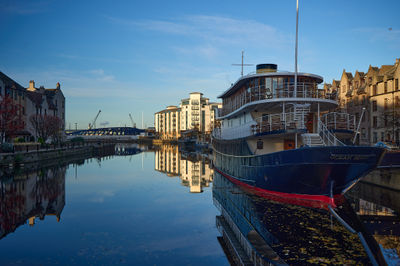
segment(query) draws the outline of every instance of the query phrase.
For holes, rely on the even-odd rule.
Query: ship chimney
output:
[[[256,67],[256,73],[258,73],[256,74],[263,73],[277,72],[277,65],[275,64],[258,64]]]

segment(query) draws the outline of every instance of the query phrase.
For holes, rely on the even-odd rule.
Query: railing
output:
[[[232,139],[245,137],[258,134],[272,132],[282,130],[304,130],[308,112],[303,111],[301,112],[291,112],[278,114],[274,114],[264,115],[246,123],[233,127],[227,127],[222,130],[219,128],[215,128],[213,131],[213,137],[215,138]]]
[[[318,88],[316,83],[303,82],[297,84],[297,90],[294,94],[294,83],[279,84],[275,84],[272,88],[265,85],[250,87],[237,96],[229,98],[229,100],[225,100],[221,116],[228,114],[233,111],[248,103],[267,99],[286,98],[313,98],[324,99],[337,100],[337,96],[336,93],[327,93],[323,90]]]
[[[321,118],[321,119],[325,124],[327,128],[327,129],[332,130],[332,129],[339,130],[346,130],[355,131],[356,127],[356,120],[354,115],[349,115],[351,114],[345,113],[332,112],[330,113],[324,114]]]
[[[327,127],[320,119],[318,122],[318,132],[322,140],[326,146],[347,146],[337,138]]]
[[[308,112],[288,112],[290,113],[272,114],[268,115],[264,115],[256,119],[256,124],[251,126],[252,132],[254,134],[276,131],[281,130],[301,129],[305,129],[305,125]]]

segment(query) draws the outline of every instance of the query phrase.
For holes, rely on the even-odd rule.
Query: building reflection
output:
[[[61,213],[65,204],[65,182],[66,166],[62,167],[58,166],[44,169],[37,169],[33,171],[23,171],[19,173],[8,173],[1,171],[0,188],[0,238],[4,237],[10,233],[15,231],[19,226],[26,224],[34,226],[37,219],[44,220],[46,216],[54,216],[59,223],[61,217]]]
[[[176,145],[161,145],[159,150],[155,150],[155,170],[166,174],[170,177],[180,177],[182,185],[189,187],[191,193],[199,193],[203,192],[203,187],[209,187],[209,186],[213,179],[213,170],[210,166],[210,160],[204,155],[197,153],[186,153],[179,151],[179,147]]]
[[[376,260],[379,264],[384,263],[384,258],[374,239],[368,235],[349,204],[343,207],[340,213],[357,233],[352,233],[326,210],[305,207],[277,202],[251,194],[231,182],[215,171],[213,185],[213,200],[215,205],[220,211],[221,215],[216,217],[216,223],[221,235],[218,239],[228,258],[232,264],[268,265],[273,264],[326,264],[367,265],[371,264],[371,260]],[[372,258],[368,256],[368,250],[372,250]],[[366,241],[363,245],[362,237]]]
[[[363,224],[369,232],[382,247],[387,250],[391,249],[396,250],[397,254],[400,254],[400,190],[396,189],[400,187],[400,169],[384,169],[374,171],[361,182],[360,182],[345,195]]]

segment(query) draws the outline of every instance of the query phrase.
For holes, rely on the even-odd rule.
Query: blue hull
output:
[[[382,158],[384,152],[383,148],[350,146],[336,147],[307,147],[296,149],[255,156],[245,156],[224,154],[214,148],[214,163],[216,170],[225,176],[236,181],[241,184],[257,190],[263,192],[275,194],[280,192],[281,196],[310,198],[317,196],[317,200],[323,198],[318,198],[320,196],[331,198],[334,196],[342,194],[362,177],[368,173],[376,167]]]

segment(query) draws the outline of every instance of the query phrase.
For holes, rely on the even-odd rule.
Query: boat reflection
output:
[[[356,232],[350,232],[347,227],[326,210],[318,208],[312,208],[280,202],[258,196],[242,189],[217,172],[215,171],[213,185],[213,202],[222,214],[216,217],[216,224],[221,233],[219,241],[231,263],[242,264],[250,263],[257,265],[282,264],[360,264],[364,265],[373,264],[385,265],[385,259],[378,245],[368,233],[369,229],[365,229],[365,210],[356,214],[351,207],[355,203],[346,201],[335,210]],[[377,241],[382,244],[398,240],[398,218],[389,210],[388,221],[397,229],[389,231],[395,238],[388,238],[384,241],[379,241],[379,237],[374,236]],[[379,233],[379,229],[370,227],[373,231]],[[382,224],[384,219],[374,225]],[[397,224],[393,224],[394,218]]]
[[[178,176],[181,180],[182,185],[190,188],[190,193],[199,193],[203,192],[203,187],[209,187],[209,186],[213,179],[213,170],[210,166],[210,161],[208,157],[199,153],[187,153],[179,151],[178,145],[162,145],[159,149],[155,150],[155,170],[166,174],[170,177],[174,177]]]
[[[33,170],[27,170],[23,169],[18,172],[8,172],[3,169],[0,172],[0,239],[15,231],[20,226],[28,223],[30,226],[34,226],[37,218],[44,220],[46,216],[55,216],[58,222],[60,221],[61,213],[65,204],[65,182],[66,166],[54,166],[47,168],[41,168]]]

